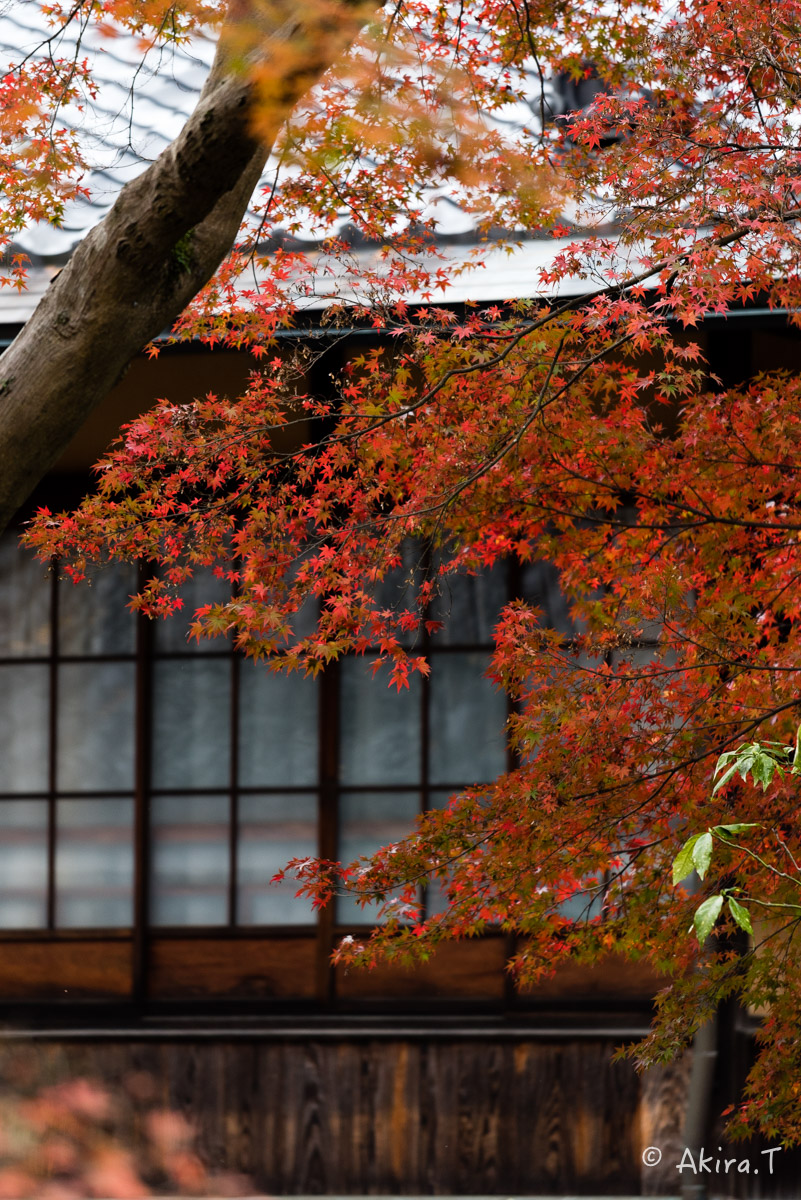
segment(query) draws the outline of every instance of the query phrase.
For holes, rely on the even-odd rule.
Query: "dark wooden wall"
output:
[[[102,1080],[114,1091],[129,1088],[130,1078],[152,1080],[147,1103],[183,1112],[196,1126],[198,1148],[210,1169],[240,1172],[250,1177],[255,1190],[275,1194],[635,1194],[666,1191],[658,1174],[643,1175],[641,1151],[657,1137],[676,1137],[681,1124],[686,1078],[684,1067],[650,1077],[645,1088],[629,1064],[610,1062],[616,1040],[599,1036],[577,1040],[430,1038],[254,1038],[250,1040],[168,1041],[112,1041],[59,1045],[38,1041],[27,1044],[25,1053],[41,1056],[40,1074],[49,1078],[82,1076]],[[135,1141],[143,1122],[134,1120],[126,1135]]]

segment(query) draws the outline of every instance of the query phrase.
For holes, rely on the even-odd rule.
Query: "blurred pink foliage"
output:
[[[237,1197],[254,1191],[246,1176],[208,1170],[197,1148],[197,1132],[188,1116],[160,1105],[156,1081],[147,1072],[131,1072],[117,1088],[90,1077],[75,1077],[52,1082],[42,1079],[41,1061],[31,1049],[3,1064],[0,1098],[0,1200],[139,1200],[143,1197],[162,1195]]]

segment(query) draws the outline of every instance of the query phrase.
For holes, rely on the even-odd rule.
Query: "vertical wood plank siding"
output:
[[[629,1063],[611,1063],[612,1039],[555,1042],[460,1040],[456,1035],[439,1039],[266,1040],[190,1042],[118,1042],[26,1045],[26,1053],[41,1057],[43,1075],[49,1078],[83,1076],[104,1081],[113,1090],[125,1088],[133,1073],[147,1073],[155,1084],[150,1102],[183,1113],[197,1129],[197,1144],[208,1167],[246,1173],[256,1190],[274,1195],[299,1194],[641,1194],[643,1136],[681,1120],[686,1071],[666,1088],[654,1081],[645,1089]],[[123,1134],[135,1142],[144,1125],[140,1115]]]

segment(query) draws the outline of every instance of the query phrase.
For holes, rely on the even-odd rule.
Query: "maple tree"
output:
[[[351,50],[309,90],[306,76],[279,113],[290,120],[276,134],[276,69],[235,76],[252,102],[247,134],[273,143],[283,171],[236,250],[179,316],[175,334],[253,350],[255,368],[245,395],[160,405],[127,427],[100,466],[96,491],[72,514],[40,513],[28,541],[79,580],[88,562],[116,557],[150,560],[160,568],[133,603],[152,615],[174,612],[192,570],[211,563],[231,585],[231,598],[194,614],[195,635],[229,633],[241,649],[281,668],[318,672],[335,656],[369,653],[399,689],[428,664],[414,645],[451,573],[479,571],[508,556],[552,562],[572,606],[573,633],[550,630],[531,605],[509,603],[497,624],[493,677],[515,702],[509,729],[515,769],[426,815],[407,839],[360,864],[296,863],[300,884],[323,903],[341,888],[383,903],[383,921],[367,939],[346,939],[337,952],[343,962],[425,959],[444,937],[477,935],[492,925],[522,936],[511,970],[528,985],[568,956],[591,963],[614,951],[647,961],[673,981],[659,998],[653,1035],[636,1052],[647,1062],[675,1053],[727,996],[764,1009],[759,1056],[732,1126],[799,1141],[799,834],[794,776],[773,772],[764,791],[734,776],[713,793],[714,762],[744,742],[769,743],[780,766],[798,727],[801,382],[779,371],[730,389],[711,376],[693,332],[708,312],[724,314],[757,298],[798,326],[801,306],[799,0],[682,0],[669,13],[652,3],[473,0],[455,8],[402,0],[371,20]],[[518,237],[534,232],[556,239],[539,298],[458,311],[435,302],[454,270],[433,239],[425,187],[456,193],[481,235],[502,229],[511,255]],[[375,348],[352,359],[333,397],[309,390],[312,350],[278,351],[274,336],[322,286],[332,293],[324,320],[333,333],[360,322],[382,332]],[[560,77],[593,84],[594,102],[560,121],[548,119],[547,80]],[[310,220],[329,238],[319,253],[261,252],[272,233]],[[375,585],[398,567],[410,541],[421,549],[413,584],[394,608],[379,602]],[[334,232],[343,207],[356,231],[382,248],[369,269]],[[704,875],[701,896],[670,875],[679,847],[696,835],[686,855]],[[425,917],[418,887],[433,877],[449,899],[444,912]],[[310,595],[320,604],[314,633],[294,633],[292,619]],[[508,134],[499,119],[521,103],[534,118]],[[564,916],[567,899],[584,901],[587,920]],[[747,945],[754,901],[767,916]],[[71,178],[45,164],[54,189]]]

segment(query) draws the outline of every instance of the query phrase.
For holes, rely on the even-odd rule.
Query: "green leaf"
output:
[[[792,763],[791,774],[794,775],[801,774],[801,724],[799,724],[796,734]]]
[[[723,895],[715,895],[710,897],[700,905],[694,916],[693,925],[699,943],[702,947],[713,927],[721,911],[723,904]]]
[[[728,906],[732,917],[738,926],[751,935],[753,935],[753,930],[750,916],[747,910],[737,901],[730,896],[728,899]]]
[[[714,775],[723,772],[713,787],[713,795],[737,774],[745,781],[750,774],[754,783],[762,785],[763,790],[767,790],[777,772],[780,776],[784,774],[783,764],[792,753],[791,749],[778,742],[770,741],[762,744],[758,743],[745,744],[734,751],[728,751],[719,757],[715,769]],[[798,749],[798,737],[795,751],[799,756],[797,773],[801,773],[801,754]],[[801,728],[798,736],[801,737]]]
[[[738,750],[731,750],[720,755],[716,763],[713,773],[713,777],[716,777],[730,763],[736,760],[739,752]]]
[[[776,770],[781,774],[783,773],[781,768],[769,752],[760,749],[755,755],[751,767],[751,774],[754,782],[762,785],[763,791],[767,791]]]
[[[700,878],[703,879],[710,865],[713,845],[712,833],[708,831],[698,837],[693,848],[692,855],[693,864]]]
[[[738,823],[718,825],[712,828],[712,833],[738,834],[748,829],[760,827],[760,823],[750,822],[742,822]]]
[[[737,773],[739,764],[735,761],[722,776],[715,785],[713,789],[713,796],[721,788]]]
[[[749,773],[753,766],[756,757],[759,752],[759,748],[756,744],[753,746],[743,748],[744,752],[737,759],[736,767],[742,780],[746,781]]]
[[[673,868],[672,872],[673,880],[674,887],[695,869],[693,857],[693,853],[695,845],[701,835],[694,835],[684,844],[673,862]]]

